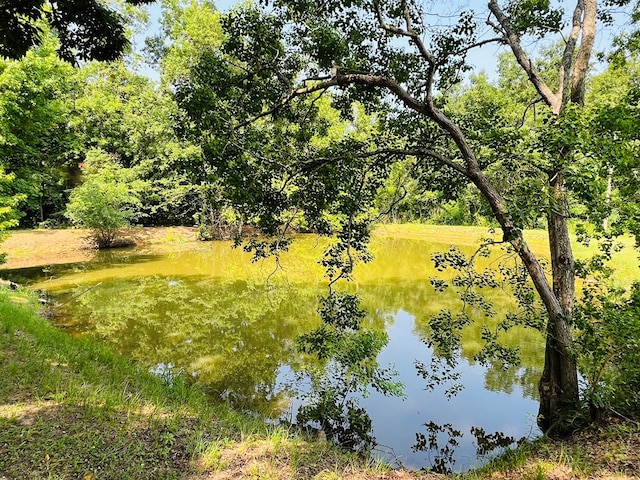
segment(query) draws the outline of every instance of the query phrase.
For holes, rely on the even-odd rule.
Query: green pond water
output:
[[[103,340],[107,345],[157,373],[189,375],[204,386],[214,399],[221,399],[237,407],[292,421],[301,402],[295,392],[306,387],[298,382],[296,373],[313,360],[296,351],[296,337],[316,327],[320,320],[315,312],[318,295],[326,293],[327,283],[318,262],[324,246],[313,236],[297,238],[291,252],[284,256],[278,269],[272,259],[252,263],[250,255],[223,242],[204,243],[196,251],[154,254],[135,249],[100,253],[90,262],[4,272],[13,279],[50,292],[61,306],[57,323],[73,335],[93,335]],[[369,328],[386,329],[390,342],[378,359],[384,365],[393,364],[405,386],[406,399],[384,396],[373,393],[360,401],[372,418],[380,458],[414,468],[431,466],[438,458],[437,450],[429,451],[416,444],[416,434],[428,435],[425,423],[449,424],[463,434],[451,458],[453,470],[464,470],[480,464],[471,427],[481,427],[488,433],[499,431],[517,438],[536,435],[536,384],[543,362],[543,340],[535,330],[514,329],[503,338],[507,344],[521,347],[522,367],[507,369],[498,364],[483,366],[472,359],[481,347],[481,327],[495,325],[497,319],[516,307],[508,293],[498,290],[486,292],[493,300],[498,313],[494,319],[468,309],[476,321],[464,329],[459,365],[460,381],[466,387],[450,400],[444,395],[447,385],[430,390],[415,368],[416,361],[428,364],[434,354],[427,344],[430,317],[444,308],[457,312],[464,307],[455,292],[435,292],[429,277],[450,278],[451,273],[434,271],[430,254],[448,249],[448,244],[431,240],[377,236],[372,243],[373,263],[356,267],[354,281],[339,287],[359,294],[368,313],[365,323]],[[482,261],[481,267],[496,266],[507,257],[498,253]],[[446,432],[436,435],[441,447],[446,445]],[[470,254],[475,247],[462,248]]]

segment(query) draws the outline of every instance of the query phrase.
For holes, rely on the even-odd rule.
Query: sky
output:
[[[146,7],[149,14],[149,22],[146,31],[136,34],[133,39],[134,50],[140,52],[146,43],[144,41],[146,37],[156,35],[159,31],[160,26],[159,21],[161,14],[161,9],[160,2],[156,1]],[[159,81],[159,73],[149,66],[143,65],[139,65],[134,69],[139,73],[147,76],[155,81]],[[216,7],[221,11],[228,11],[231,7],[240,2],[237,0],[214,0]]]
[[[498,55],[504,48],[496,45],[495,45],[484,48],[481,52],[477,52],[470,60],[477,68],[473,70],[478,72],[484,70],[491,77],[495,76]],[[136,51],[140,51],[144,46],[144,38],[150,36],[155,35],[159,30],[160,6],[160,2],[151,3],[148,7],[150,21],[147,31],[136,35],[133,42],[135,46]],[[454,1],[444,2],[453,11],[458,11],[463,8],[459,5],[464,5],[478,3],[486,8],[486,0],[452,0]],[[214,3],[219,10],[225,12],[232,8],[233,6],[242,2],[242,0],[214,0]],[[160,74],[149,67],[141,66],[136,69],[139,73],[146,75],[152,79],[157,81]]]
[[[499,54],[506,48],[495,44],[491,44],[470,53],[468,60],[474,66],[473,73],[485,72],[490,79],[494,79],[497,75],[497,63]],[[486,11],[487,0],[450,0],[442,2],[431,0],[424,0],[433,5],[432,11],[436,11],[435,17],[446,19],[448,12],[454,13],[471,7],[477,11]],[[615,23],[609,27],[601,28],[596,41],[596,51],[605,48],[610,42],[612,36],[618,33],[629,21],[628,16],[620,12],[615,19]],[[147,31],[137,35],[134,39],[134,43],[136,50],[140,51],[144,45],[144,38],[155,34],[159,31],[160,1],[147,6],[150,14],[150,23]],[[214,0],[216,7],[224,13],[243,0]],[[148,67],[140,67],[136,70],[154,80],[159,80],[159,74]],[[487,26],[485,35],[492,35]],[[525,48],[535,48],[535,45],[525,45]],[[551,0],[556,3],[560,0]]]

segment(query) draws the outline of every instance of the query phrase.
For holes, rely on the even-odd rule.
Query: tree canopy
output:
[[[72,63],[89,60],[113,60],[119,57],[129,44],[122,18],[117,12],[100,0],[61,0],[49,2],[45,0],[5,0],[0,6],[0,56],[16,59],[25,55],[30,48],[41,43],[43,32],[42,20],[57,32],[60,43],[58,53],[61,58]],[[124,0],[131,5],[141,5],[153,0]]]
[[[177,100],[189,115],[192,130],[202,143],[205,156],[223,178],[234,204],[256,218],[265,232],[274,235],[291,224],[291,212],[301,212],[310,228],[325,233],[337,230],[338,242],[328,249],[323,260],[331,280],[350,275],[355,257],[365,258],[372,201],[396,161],[416,158],[416,168],[437,189],[454,192],[470,182],[503,232],[503,241],[519,256],[546,310],[547,338],[545,366],[539,389],[541,400],[539,422],[544,431],[563,431],[564,421],[579,404],[578,380],[571,329],[575,297],[576,273],[569,234],[572,198],[603,200],[604,190],[587,177],[603,173],[595,164],[597,144],[586,95],[588,66],[593,56],[597,23],[608,20],[610,7],[629,7],[629,1],[607,2],[580,0],[569,6],[544,2],[490,1],[483,11],[466,10],[443,16],[433,2],[371,0],[310,2],[305,0],[262,1],[263,9],[251,6],[236,9],[222,19],[226,37],[222,48],[205,51],[188,80],[176,85]],[[513,112],[491,101],[490,88],[477,84],[478,100],[467,93],[463,112],[451,96],[472,67],[467,60],[471,51],[493,43],[506,46],[514,63],[514,76],[527,103],[512,104],[522,121],[514,122]],[[316,149],[311,139],[324,129],[316,104],[325,94],[346,119],[356,120],[352,106],[357,101],[375,118],[375,132],[363,142],[348,131],[329,145]],[[550,242],[552,281],[548,280],[544,265],[532,252],[522,232],[530,220],[542,216],[548,227]],[[536,61],[539,51],[527,51],[526,46],[543,37],[548,43],[554,35],[561,45],[550,63]],[[337,222],[326,222],[330,213]]]

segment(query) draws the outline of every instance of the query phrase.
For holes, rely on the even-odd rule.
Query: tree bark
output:
[[[545,298],[545,287],[540,279],[536,279],[530,269],[530,274],[546,308],[548,315],[544,368],[539,385],[540,403],[538,423],[543,432],[550,434],[562,434],[567,425],[563,425],[563,417],[577,409],[579,402],[579,395],[576,360],[572,351],[573,341],[571,331],[575,293],[575,268],[568,227],[569,208],[562,169],[550,173],[549,183],[552,192],[548,215],[548,227],[553,283],[552,299]],[[562,64],[559,71],[559,82],[558,91],[554,93],[543,80],[533,63],[522,48],[519,35],[513,30],[511,23],[500,7],[497,0],[489,0],[489,8],[498,21],[499,26],[515,57],[544,101],[549,105],[553,115],[560,116],[569,102],[583,106],[584,100],[586,75],[595,40],[598,0],[576,0],[572,21],[572,28],[566,40]],[[525,262],[524,252],[518,252]],[[581,34],[579,47],[578,39]]]
[[[566,189],[562,172],[558,171],[552,174],[549,181],[552,191],[550,209],[548,215],[548,229],[554,294],[560,305],[560,311],[548,311],[549,315],[546,338],[545,363],[539,386],[540,402],[538,423],[543,432],[549,435],[562,434],[567,426],[562,424],[563,414],[577,410],[579,397],[576,359],[572,351],[573,340],[571,330],[575,293],[575,270],[568,225],[569,208]]]

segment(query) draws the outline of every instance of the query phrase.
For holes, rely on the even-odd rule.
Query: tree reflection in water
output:
[[[106,263],[88,263],[20,273],[44,280],[34,287],[50,290],[61,303],[101,281],[102,285],[83,294],[61,309],[66,317],[58,319],[72,334],[91,334],[103,339],[114,349],[150,368],[163,364],[204,385],[211,395],[235,406],[277,417],[290,410],[290,402],[298,390],[279,381],[283,368],[293,372],[330,366],[299,350],[296,338],[317,329],[322,323],[316,311],[319,294],[327,289],[318,279],[323,276],[312,252],[317,239],[306,237],[292,247],[291,257],[280,259],[286,269],[264,282],[273,269],[250,263],[245,254],[222,243],[209,244],[203,251],[140,256],[130,252],[112,252]],[[406,388],[407,400],[392,399],[373,393],[351,408],[351,417],[366,427],[361,407],[371,416],[374,437],[397,452],[402,462],[413,468],[429,466],[429,459],[410,449],[415,442],[416,425],[425,424],[425,415],[436,423],[466,432],[471,424],[491,431],[517,424],[517,435],[527,428],[527,409],[536,395],[535,382],[542,361],[541,335],[521,325],[501,334],[503,343],[520,347],[522,366],[517,368],[490,361],[483,366],[474,359],[482,347],[482,328],[494,329],[516,305],[505,291],[490,291],[497,315],[489,316],[470,310],[473,321],[459,330],[458,369],[453,371],[427,344],[432,328],[431,317],[445,309],[455,313],[461,305],[459,296],[450,291],[437,292],[429,278],[441,274],[444,281],[451,281],[449,273],[434,271],[429,256],[444,247],[419,239],[375,238],[373,246],[375,261],[356,268],[354,284],[339,286],[351,294],[357,292],[366,315],[362,320],[364,330],[389,333],[390,342],[378,359],[381,365],[395,365]],[[467,435],[460,439],[460,455],[470,457]],[[416,366],[426,372],[434,361],[440,370],[429,370],[431,378],[416,376]],[[425,396],[425,386],[435,382],[436,375],[442,383]],[[446,389],[459,395],[446,402]],[[483,422],[466,418],[468,411]],[[469,393],[457,391],[462,384]],[[463,418],[464,428],[455,425]]]

